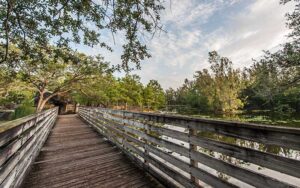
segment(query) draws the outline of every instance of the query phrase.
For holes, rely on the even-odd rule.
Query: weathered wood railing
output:
[[[29,116],[5,123],[0,125],[0,187],[18,187],[21,183],[29,169],[29,167],[36,157],[37,156],[56,120],[58,112],[58,108],[53,108],[34,115]]]
[[[249,187],[253,186],[258,187],[296,187],[300,185],[300,157],[299,153],[300,147],[300,129],[231,122],[164,115],[158,114],[140,113],[99,108],[80,107],[78,114],[98,131],[123,150],[126,154],[140,166],[169,186],[182,187],[194,187],[207,184],[214,187]],[[291,156],[282,156],[283,151],[288,151]],[[277,153],[267,152],[271,149],[278,151]]]

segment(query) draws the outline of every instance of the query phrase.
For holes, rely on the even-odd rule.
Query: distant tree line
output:
[[[228,58],[222,57],[215,51],[209,53],[209,57],[210,69],[205,69],[195,72],[193,80],[185,80],[182,86],[175,90],[171,88],[166,91],[166,95],[167,105],[174,106],[180,105],[189,107],[196,112],[234,113],[240,110],[267,110],[284,113],[289,113],[300,112],[300,21],[300,2],[296,0],[296,7],[292,13],[287,14],[287,25],[291,31],[288,37],[289,41],[281,45],[281,49],[275,52],[265,51],[264,56],[258,60],[254,60],[253,65],[249,68],[242,70],[233,68],[232,63]],[[281,0],[283,4],[290,2],[290,0]]]
[[[191,111],[190,113],[203,113],[207,112],[220,113],[235,113],[241,110],[268,110],[283,113],[289,113],[300,112],[300,85],[297,77],[299,76],[299,67],[288,67],[282,68],[271,56],[275,55],[267,52],[265,57],[260,60],[255,62],[252,67],[242,70],[233,68],[232,63],[228,58],[220,56],[214,51],[209,53],[209,61],[211,66],[209,70],[205,69],[195,72],[193,81],[186,79],[182,85],[177,90],[170,88],[166,90],[166,98],[168,106],[177,106],[182,109],[185,107]]]
[[[81,104],[91,106],[116,107],[123,109],[150,110],[157,110],[163,108],[165,105],[165,98],[164,91],[158,81],[154,80],[150,80],[148,84],[144,85],[140,82],[140,77],[136,75],[127,75],[121,78],[117,78],[110,74],[109,75],[101,76],[95,79],[89,81],[89,83],[80,87],[77,91],[72,93],[73,98]]]

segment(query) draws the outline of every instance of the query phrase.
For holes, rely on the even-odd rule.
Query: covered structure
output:
[[[45,107],[47,109],[51,108],[55,106],[59,107],[59,114],[72,114],[76,113],[77,103],[71,99],[71,97],[67,95],[60,95],[58,96],[52,97],[48,102]],[[38,95],[35,99],[35,105],[36,107],[39,99],[39,96]],[[50,92],[46,92],[44,95],[45,98],[52,94]]]

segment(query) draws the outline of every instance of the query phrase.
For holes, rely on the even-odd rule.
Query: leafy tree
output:
[[[26,96],[26,99],[25,97],[19,105],[18,105],[13,114],[12,119],[17,119],[34,113],[36,110],[34,106],[34,101],[28,96]],[[34,95],[29,96],[32,97]]]
[[[133,106],[137,106],[142,107],[143,101],[143,95],[142,97],[143,90],[143,86],[140,81],[140,77],[137,75],[131,75],[127,74],[127,75],[119,80],[119,88],[120,98],[120,102],[124,104],[126,110],[128,107],[128,105]]]
[[[203,112],[207,112],[211,110],[212,109],[208,106],[208,102],[207,98],[200,89],[196,87],[195,82],[193,82],[193,88],[192,86],[189,90],[189,92],[187,92],[184,98],[184,102],[185,100],[187,105],[188,104],[191,109],[192,112],[198,112],[196,113]]]
[[[23,82],[34,90],[39,93],[39,100],[37,106],[37,110],[38,112],[42,110],[47,102],[53,97],[59,95],[69,92],[73,89],[74,86],[85,82],[86,80],[103,73],[108,70],[108,64],[104,62],[102,57],[99,56],[95,57],[90,57],[67,49],[57,48],[50,46],[48,46],[43,49],[39,49],[34,56],[30,56],[26,56],[26,60],[19,61],[14,68],[17,78]],[[40,55],[41,59],[38,61],[33,57]],[[46,93],[52,93],[48,96],[46,96]]]
[[[73,44],[79,43],[90,46],[99,45],[109,50],[113,50],[103,39],[103,33],[110,33],[114,36],[123,34],[126,40],[123,45],[124,52],[122,56],[123,63],[122,64],[123,68],[127,70],[129,62],[133,62],[139,67],[139,61],[150,56],[147,49],[146,45],[142,42],[141,37],[147,34],[154,35],[157,30],[161,30],[160,17],[160,11],[164,9],[162,4],[163,0],[106,0],[102,1],[88,0],[25,0],[21,1],[9,0],[0,0],[0,45],[2,49],[0,53],[1,59],[0,63],[10,61],[11,56],[10,45],[15,45],[23,51],[24,58],[34,52],[36,45],[44,46],[50,43],[58,47],[68,48]]]
[[[3,106],[17,105],[20,104],[25,100],[29,100],[33,96],[33,92],[30,87],[29,87],[21,81],[17,79],[15,79],[16,75],[15,73],[10,71],[8,67],[4,65],[1,65],[0,68],[0,105]],[[33,101],[33,99],[30,100]]]
[[[279,61],[270,52],[266,52],[266,55],[260,60],[255,62],[251,68],[247,70],[248,76],[248,82],[247,87],[243,93],[247,98],[247,108],[253,108],[266,110],[267,109],[274,111],[281,111],[283,114],[285,110],[286,111],[290,112],[294,111],[298,108],[299,102],[294,96],[299,96],[299,82],[296,81],[298,76],[298,72],[297,67],[288,67],[284,68],[279,65]]]
[[[177,100],[178,104],[187,104],[185,99],[192,85],[190,81],[187,79],[185,79],[183,85],[179,88],[178,89],[176,92],[177,94]]]
[[[177,95],[176,91],[172,88],[171,87],[169,88],[165,91],[166,104],[167,106],[172,105],[176,105],[177,101]]]
[[[212,76],[207,70],[197,71],[195,76],[198,89],[206,96],[208,100],[208,104],[214,111],[227,112],[233,112],[243,107],[243,102],[239,97],[243,84],[241,79],[241,75],[240,71],[232,68],[232,62],[228,58],[219,56],[217,52],[215,51],[209,53],[209,62],[211,65]]]
[[[75,100],[81,104],[92,106],[97,106],[101,105],[105,107],[112,107],[122,105],[124,105],[126,110],[129,106],[132,107],[140,107],[142,108],[144,104],[150,109],[156,109],[160,108],[164,106],[165,100],[164,92],[160,85],[156,80],[152,80],[144,87],[140,81],[140,77],[136,75],[127,75],[123,78],[117,79],[111,74],[103,74],[96,76],[89,79],[83,83],[81,83],[76,87],[74,89],[73,96]]]
[[[299,24],[300,16],[300,11],[299,6],[300,8],[300,2],[297,0],[281,0],[280,3],[285,4],[290,2],[293,1],[296,3],[294,11],[291,13],[287,13],[287,26],[293,31],[288,36],[293,38],[293,42],[296,45],[300,45],[300,22]]]
[[[114,78],[112,74],[102,75],[102,74],[89,79],[88,78],[85,82],[75,86],[73,94],[74,99],[81,104],[91,106],[97,106],[101,105],[104,107],[108,107],[113,104],[118,102],[119,97],[118,84],[116,79]]]
[[[196,71],[194,76],[195,80],[190,81],[187,79],[185,79],[184,84],[175,91],[172,89],[167,90],[166,95],[169,104],[176,105],[180,105],[178,109],[181,113],[183,108],[187,107],[186,112],[197,113],[202,112],[229,113],[233,113],[242,108],[244,104],[241,98],[240,99],[240,94],[244,86],[244,81],[241,72],[237,69],[233,69],[232,63],[229,59],[225,57],[221,57],[216,51],[209,52],[209,62],[211,65],[210,70],[204,69],[200,71]]]
[[[247,94],[247,108],[255,107],[258,109],[270,109],[273,111],[279,111],[283,113],[289,113],[299,109],[300,104],[298,99],[300,94],[299,92],[300,82],[300,21],[300,5],[299,1],[295,1],[296,5],[295,10],[291,13],[287,14],[287,25],[292,31],[289,36],[290,41],[282,45],[282,48],[272,53],[266,50],[264,57],[259,60],[254,61],[254,65],[249,69],[247,71],[248,77],[248,86],[243,95]],[[281,3],[285,4],[292,0],[282,0]]]
[[[165,98],[164,91],[161,86],[158,82],[157,80],[150,80],[148,84],[146,86],[143,91],[143,97],[144,103],[147,107],[148,109],[152,109],[156,110],[163,107],[165,103]]]
[[[287,25],[290,30],[291,28],[291,32],[289,35],[290,41],[282,45],[284,47],[273,54],[270,54],[274,60],[274,63],[282,69],[289,75],[291,74],[291,76],[286,79],[285,82],[285,86],[288,85],[298,85],[299,87],[300,81],[300,20],[300,3],[298,0],[294,0],[294,1],[295,3],[295,8],[293,12],[286,15],[287,19]],[[292,0],[281,0],[281,3],[284,4],[291,2]]]
[[[177,90],[173,95],[172,97],[175,98],[175,102],[173,102],[173,108],[175,108],[178,112],[183,113],[194,113],[205,112],[209,110],[207,104],[208,103],[206,97],[200,92],[202,91],[198,89],[195,81],[190,81],[187,79],[185,79],[184,84],[180,87]]]
[[[249,77],[248,90],[251,89],[252,91],[252,95],[246,96],[248,97],[248,101],[257,99],[261,101],[262,102],[258,105],[262,108],[274,108],[276,96],[282,92],[282,90],[278,87],[281,82],[282,78],[280,78],[280,74],[277,66],[273,63],[273,59],[271,58],[266,57],[255,63],[250,69],[246,69],[247,72],[248,70]],[[255,101],[251,101],[252,104]]]
[[[10,77],[8,72],[7,69],[6,70],[3,66],[1,67],[0,68],[0,94],[1,98],[7,96],[9,90],[10,80],[11,82],[11,77]]]

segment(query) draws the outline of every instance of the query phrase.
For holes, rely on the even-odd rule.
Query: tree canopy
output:
[[[89,46],[99,45],[109,50],[113,49],[105,40],[105,33],[113,37],[117,34],[124,36],[125,40],[123,46],[122,65],[123,69],[128,70],[130,62],[134,63],[139,69],[139,61],[150,56],[143,38],[148,34],[151,36],[155,34],[157,30],[161,30],[160,17],[160,13],[164,8],[161,0],[130,0],[126,1],[120,0],[106,0],[102,1],[86,0],[25,0],[21,1],[9,0],[0,0],[0,45],[1,49],[0,54],[1,59],[0,63],[8,62],[13,63],[10,59],[12,55],[9,46],[14,45],[23,51],[21,57],[29,55],[35,51],[36,46],[51,45],[57,47],[69,48],[73,44],[83,44]]]
[[[81,85],[80,90],[73,95],[76,101],[78,101],[80,104],[94,106],[114,107],[115,106],[120,107],[123,109],[128,109],[132,108],[142,110],[156,110],[165,107],[165,99],[164,92],[162,88],[159,83],[155,80],[150,80],[148,84],[144,86],[141,82],[139,76],[135,75],[126,75],[125,77],[117,79],[112,74],[108,74],[97,78],[94,78],[85,84]]]
[[[2,66],[3,70],[8,70],[9,74],[14,74],[14,82],[19,81],[19,85],[25,86],[29,89],[39,93],[39,101],[37,105],[37,111],[41,111],[49,99],[55,96],[71,91],[75,85],[77,86],[88,79],[105,73],[110,71],[108,63],[104,62],[103,58],[99,56],[93,57],[82,54],[68,49],[58,48],[51,46],[46,46],[42,49],[38,45],[35,52],[30,55],[26,55],[22,60],[15,60],[16,64],[13,66]],[[12,50],[16,56],[24,52],[15,47]],[[52,93],[49,96],[45,97],[46,92]]]

